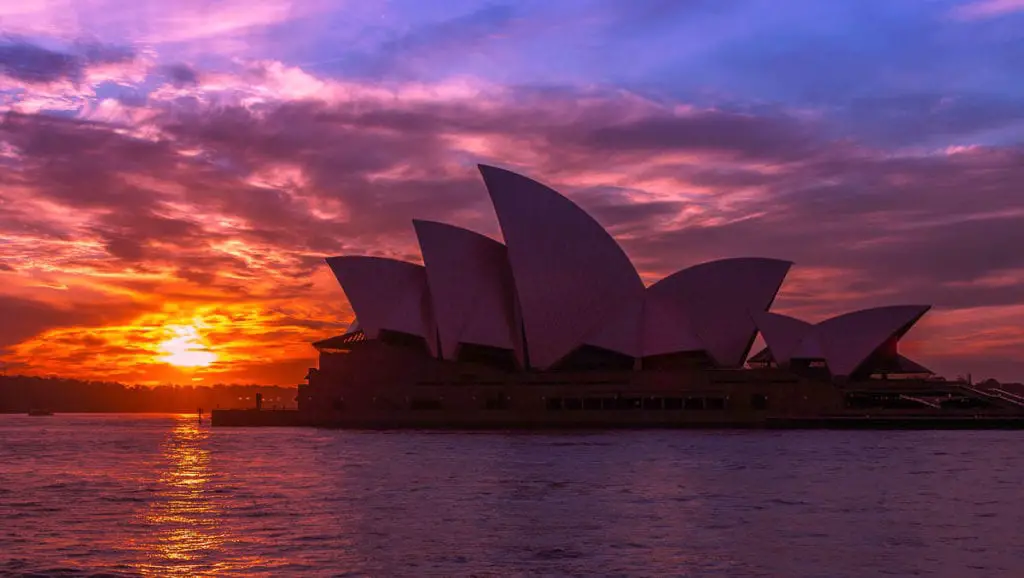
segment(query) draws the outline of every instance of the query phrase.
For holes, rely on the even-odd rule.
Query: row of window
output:
[[[466,376],[461,381],[443,380],[434,381],[430,380],[417,381],[416,385],[425,386],[498,386],[513,387],[546,386],[573,386],[586,385],[590,386],[601,385],[625,388],[631,387],[630,383],[619,380],[589,380],[584,383],[569,381],[553,381],[555,380],[514,382],[504,381],[482,381],[473,376]]]
[[[546,409],[550,411],[639,410],[699,410],[722,411],[734,404],[730,398],[714,397],[586,397],[582,398],[572,397],[552,397],[545,400]],[[409,400],[409,408],[413,410],[442,410],[441,399],[432,398],[420,398]],[[488,410],[504,410],[510,407],[508,398],[485,399],[483,407]],[[761,394],[755,394],[750,397],[749,407],[756,410],[764,410],[768,408],[768,397]]]
[[[731,398],[713,397],[594,397],[578,398],[569,397],[565,398],[548,398],[545,405],[549,411],[596,410],[702,410],[721,411],[734,404]],[[767,409],[767,396],[757,394],[751,397],[751,407],[758,409]]]
[[[865,393],[855,392],[845,395],[846,407],[853,409],[922,409],[928,407],[924,400],[928,400],[944,409],[974,409],[991,407],[991,403],[983,399],[971,397],[955,396],[941,392],[912,392],[908,395],[904,395],[898,392],[876,393]]]

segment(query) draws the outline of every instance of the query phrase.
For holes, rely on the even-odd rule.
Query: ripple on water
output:
[[[634,432],[562,434],[433,434],[425,432],[347,432],[294,429],[214,430],[178,416],[59,415],[45,424],[0,416],[0,553],[0,575],[91,576],[182,576],[232,574],[278,576],[474,576],[546,575],[611,576],[830,576],[924,575],[941,577],[1011,576],[1024,566],[1024,508],[1019,507],[1020,433],[1008,432]]]

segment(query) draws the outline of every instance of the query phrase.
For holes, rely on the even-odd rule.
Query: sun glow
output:
[[[175,336],[159,344],[160,349],[168,354],[160,358],[163,362],[180,367],[205,367],[217,360],[217,356],[206,348],[201,341],[201,337],[197,328],[193,326],[168,326],[167,329]]]

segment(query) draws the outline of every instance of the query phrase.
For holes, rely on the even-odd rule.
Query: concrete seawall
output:
[[[759,421],[694,421],[686,420],[669,422],[646,420],[624,421],[574,421],[568,422],[506,419],[490,420],[474,420],[460,419],[456,416],[413,417],[407,416],[387,418],[379,416],[362,418],[354,417],[318,420],[294,410],[270,410],[240,409],[236,410],[213,410],[212,425],[222,427],[289,427],[312,426],[348,429],[424,429],[447,430],[524,430],[615,429],[866,429],[880,430],[901,429],[927,430],[972,429],[1024,429],[1024,416],[910,416],[906,415],[870,416],[772,417]]]
[[[245,409],[214,409],[212,413],[211,422],[213,426],[255,427],[259,426],[268,427],[292,427],[304,425],[300,413],[296,410],[267,410]]]

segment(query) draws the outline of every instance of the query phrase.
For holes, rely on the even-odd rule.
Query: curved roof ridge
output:
[[[544,184],[509,170],[482,164],[478,166],[493,204],[507,248],[531,363],[541,369],[548,367],[585,342],[587,337],[599,329],[609,311],[617,312],[643,299],[644,286],[628,256],[606,229],[573,201]]]
[[[932,305],[918,304],[897,304],[893,305],[887,305],[868,307],[839,314],[821,321],[817,325],[821,325],[834,323],[846,318],[859,317],[868,314],[881,314],[898,316],[903,315],[910,315],[919,318],[928,312],[932,307]]]
[[[647,287],[648,294],[672,300],[680,310],[685,312],[695,332],[703,341],[708,354],[720,365],[728,367],[740,367],[745,362],[758,330],[751,314],[768,310],[775,299],[787,274],[793,265],[793,261],[762,257],[735,257],[704,262],[678,271]]]
[[[890,305],[863,309],[846,313],[824,320],[816,325],[816,332],[820,340],[830,371],[835,375],[846,376],[852,373],[877,349],[890,339],[899,339],[904,335],[931,309],[931,305]]]
[[[767,311],[753,313],[752,318],[762,335],[774,361],[780,365],[786,365],[798,350],[808,335],[812,333],[814,325],[795,317]]]

